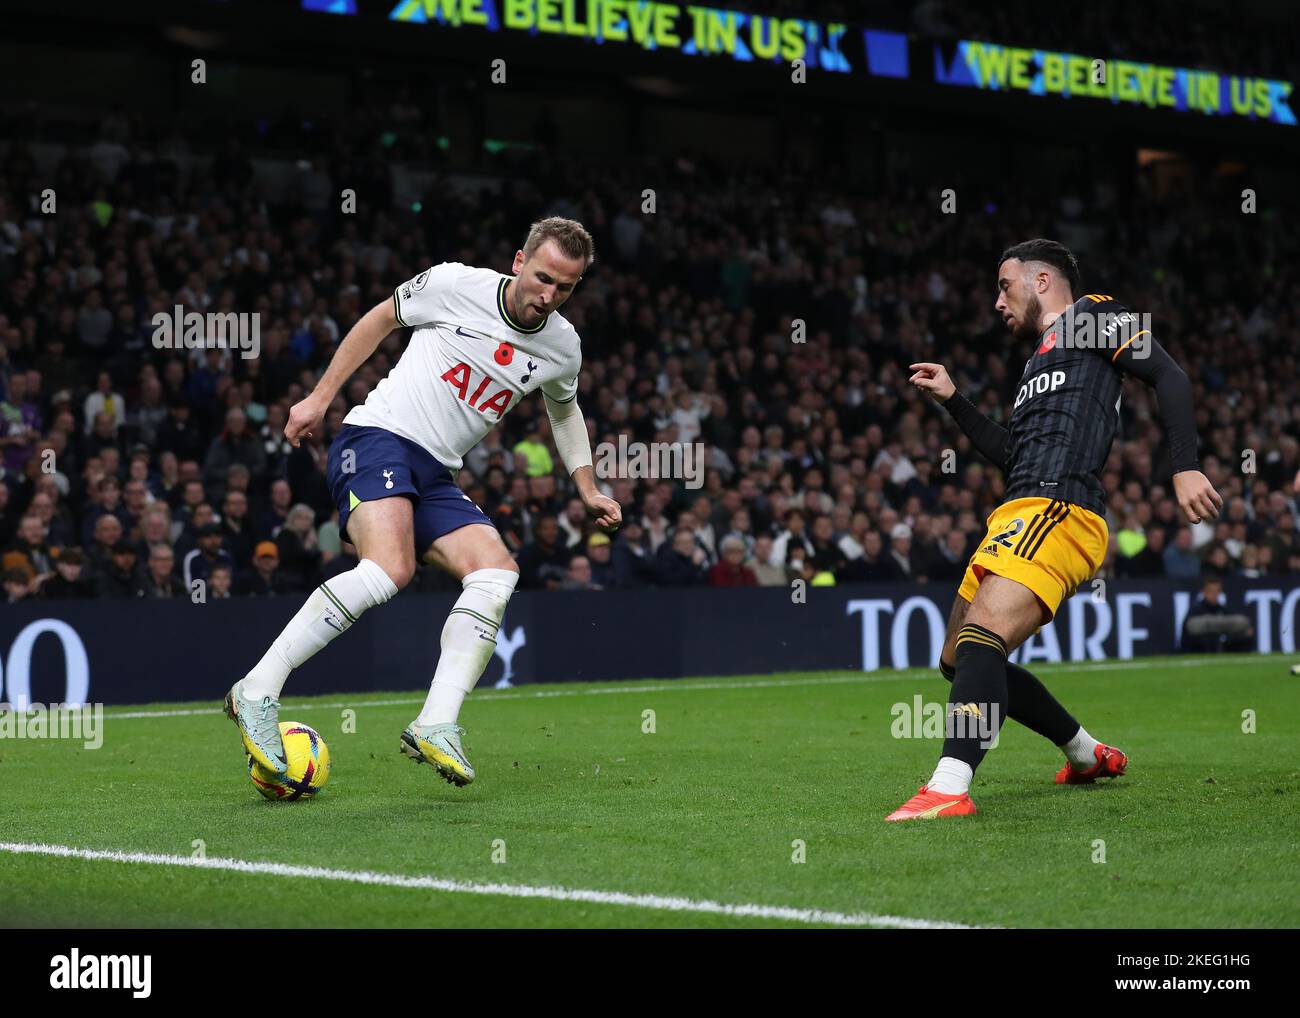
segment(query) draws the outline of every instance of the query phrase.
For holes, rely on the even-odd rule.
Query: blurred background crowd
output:
[[[1078,249],[1086,286],[1153,316],[1156,335],[1194,382],[1203,468],[1226,499],[1221,521],[1189,528],[1178,518],[1154,394],[1133,379],[1124,388],[1120,432],[1105,473],[1112,543],[1102,576],[1176,578],[1300,574],[1300,409],[1296,409],[1300,241],[1272,194],[1246,214],[1241,192],[1255,180],[1246,164],[1158,153],[1108,159],[1105,137],[1081,141],[1081,157],[989,168],[974,160],[932,165],[933,137],[890,152],[873,173],[845,173],[840,140],[795,147],[764,163],[650,150],[624,160],[581,158],[556,141],[557,122],[544,114],[525,143],[488,147],[468,165],[452,165],[441,146],[437,109],[400,86],[327,118],[289,114],[229,121],[221,132],[119,109],[74,118],[20,102],[0,109],[0,315],[0,541],[5,598],[188,597],[200,579],[207,597],[299,594],[354,564],[324,482],[326,451],[342,420],[399,358],[409,333],[395,331],[334,402],[323,430],[294,450],[281,434],[288,408],[309,390],[357,317],[427,266],[450,259],[506,271],[531,221],[549,213],[577,217],[595,236],[598,259],[563,312],[584,341],[579,400],[594,442],[701,443],[707,468],[697,488],[672,479],[607,479],[628,521],[612,542],[591,527],[553,448],[541,399],[520,404],[466,461],[460,486],[491,516],[519,561],[524,589],[906,581],[956,583],[1003,489],[1000,473],[985,464],[944,413],[905,384],[913,360],[937,360],[992,418],[1006,420],[1025,358],[993,311],[996,257],[1008,244],[1053,235]],[[156,349],[154,317],[184,311],[257,313],[259,356],[219,349]],[[946,5],[919,5],[914,17],[956,17]],[[432,590],[450,581],[426,569],[417,584]],[[1189,61],[1207,41],[1195,32],[1183,40]],[[356,191],[355,211],[341,211],[342,189]]]

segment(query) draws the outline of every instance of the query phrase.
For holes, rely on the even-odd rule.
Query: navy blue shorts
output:
[[[417,561],[437,539],[452,531],[471,524],[494,524],[456,485],[448,468],[417,444],[384,429],[345,424],[331,445],[328,456],[327,481],[338,511],[341,536],[348,541],[346,525],[350,511],[361,503],[394,496],[405,496],[413,502]]]

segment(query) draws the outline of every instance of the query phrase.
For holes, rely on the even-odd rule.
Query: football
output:
[[[249,777],[258,792],[268,799],[290,801],[312,797],[321,791],[327,783],[330,772],[330,756],[327,744],[315,730],[304,724],[293,722],[281,722],[280,726],[288,767],[286,775],[279,775],[264,768],[250,757],[248,761]]]

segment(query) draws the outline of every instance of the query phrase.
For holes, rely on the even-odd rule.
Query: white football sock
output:
[[[463,592],[448,616],[441,637],[441,651],[431,688],[416,723],[423,725],[455,723],[464,699],[480,678],[495,650],[495,638],[507,605],[520,576],[513,570],[481,569],[467,574],[462,581]]]
[[[1073,738],[1061,747],[1071,764],[1077,769],[1087,770],[1096,766],[1095,747],[1100,744],[1088,734],[1081,725],[1079,729]]]
[[[266,695],[278,699],[291,670],[301,665],[347,629],[369,608],[386,602],[398,593],[398,589],[383,569],[374,560],[364,559],[353,569],[332,578],[315,589],[258,663],[243,680],[240,691],[247,700],[259,700]]]
[[[968,792],[973,775],[973,768],[964,761],[950,757],[941,757],[932,777],[926,784],[929,790],[945,794],[958,795]]]

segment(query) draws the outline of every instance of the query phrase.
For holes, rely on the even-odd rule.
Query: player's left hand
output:
[[[1224,500],[1203,473],[1194,469],[1177,473],[1173,477],[1173,486],[1178,503],[1189,523],[1197,524],[1205,520],[1217,519]]]
[[[621,508],[618,502],[600,493],[594,493],[588,497],[584,501],[588,514],[594,519],[598,527],[605,533],[613,533],[621,526],[622,520]]]

